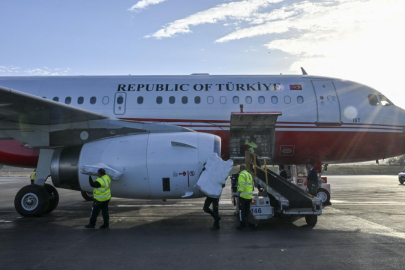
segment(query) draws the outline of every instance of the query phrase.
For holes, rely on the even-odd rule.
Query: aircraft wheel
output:
[[[306,223],[310,226],[315,226],[317,222],[317,217],[319,216],[315,215],[306,215],[305,217]]]
[[[399,180],[400,184],[404,184],[404,180]]]
[[[43,214],[48,209],[50,202],[50,196],[46,190],[43,186],[35,185],[29,185],[22,188],[16,195],[14,203],[16,211],[21,215],[27,217],[39,216]]]
[[[323,204],[331,202],[330,201],[330,192],[329,194],[328,190],[321,188],[320,187],[317,191],[317,197],[321,199]]]
[[[50,197],[50,202],[48,207],[46,211],[45,210],[45,214],[47,214],[55,210],[58,205],[59,201],[59,196],[58,192],[54,186],[47,184],[45,184],[45,188],[47,192]]]
[[[81,194],[83,198],[87,201],[93,201],[93,193],[89,192],[82,191]]]

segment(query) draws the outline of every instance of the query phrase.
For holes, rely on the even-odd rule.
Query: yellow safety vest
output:
[[[237,188],[240,193],[240,197],[246,199],[252,199],[253,187],[253,180],[251,174],[245,170],[239,174],[238,183],[238,188]]]
[[[249,146],[249,150],[252,154],[253,152],[254,154],[255,150],[254,148],[257,148],[257,144],[253,142],[251,142],[247,140],[245,140],[245,144]]]
[[[33,180],[35,180],[36,176],[36,172],[32,172],[30,175],[30,179]]]
[[[106,174],[100,178],[100,177],[96,179],[96,182],[100,183],[101,187],[99,188],[95,188],[93,191],[94,199],[96,199],[98,201],[106,201],[110,199],[111,199],[111,189],[110,191],[111,178]]]

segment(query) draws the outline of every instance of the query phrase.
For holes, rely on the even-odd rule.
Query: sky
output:
[[[352,80],[368,85],[382,92],[398,106],[405,108],[405,88],[402,84],[404,75],[402,71],[405,60],[404,46],[405,12],[405,0],[316,0],[312,1],[290,0],[85,0],[56,1],[52,0],[1,0],[0,5],[0,76],[60,75],[181,75],[194,73],[227,74],[301,74],[300,67],[304,67],[310,75],[328,76]]]

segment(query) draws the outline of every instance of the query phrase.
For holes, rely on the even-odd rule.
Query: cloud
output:
[[[245,1],[232,2],[221,4],[214,7],[194,14],[182,19],[170,23],[161,29],[152,34],[145,36],[147,38],[153,37],[158,39],[170,37],[180,34],[191,33],[190,27],[209,23],[211,24],[230,19],[233,20],[241,20],[245,21],[250,19],[252,15],[260,10],[269,6],[273,3],[278,3],[285,0],[243,0]]]
[[[20,68],[19,67],[11,66],[0,66],[0,72],[2,75],[11,74],[18,74],[20,72]]]
[[[130,8],[127,10],[132,11],[139,11],[146,8],[147,6],[151,5],[155,5],[167,1],[165,0],[142,0],[138,2]]]
[[[27,69],[23,70],[21,67],[9,66],[0,66],[0,74],[4,76],[12,75],[25,76],[23,75],[36,76],[50,76],[67,75],[71,72],[71,68],[56,68],[52,69],[45,66],[43,68],[39,68]]]

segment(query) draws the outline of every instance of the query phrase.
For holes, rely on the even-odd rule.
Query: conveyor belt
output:
[[[312,208],[313,204],[312,197],[308,196],[307,192],[302,189],[294,184],[288,181],[280,176],[269,170],[268,171],[268,180],[269,186],[280,194],[284,197],[289,201],[289,208]],[[257,177],[266,183],[265,173],[261,170],[257,170]]]

